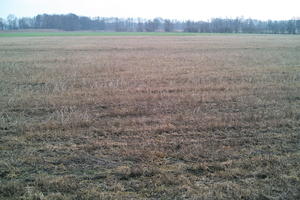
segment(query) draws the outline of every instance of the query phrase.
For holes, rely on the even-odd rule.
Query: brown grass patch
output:
[[[221,36],[173,37],[73,37],[1,38],[0,43],[0,187],[0,198],[11,199],[196,199],[300,199],[300,103],[300,59],[300,36],[260,35],[245,35]]]

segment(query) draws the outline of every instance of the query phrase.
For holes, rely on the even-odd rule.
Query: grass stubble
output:
[[[300,199],[300,37],[280,35],[216,35],[214,36],[158,37],[144,36],[70,37],[0,38],[0,199],[190,199]]]

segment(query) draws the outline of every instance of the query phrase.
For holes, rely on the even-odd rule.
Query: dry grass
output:
[[[98,37],[0,38],[0,199],[160,199],[300,199],[300,36],[243,35],[221,36],[179,37]]]

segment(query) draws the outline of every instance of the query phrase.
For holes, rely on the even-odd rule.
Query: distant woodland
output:
[[[128,32],[188,32],[211,33],[254,33],[277,34],[300,34],[300,19],[282,20],[279,21],[273,20],[264,21],[252,19],[238,18],[233,19],[223,18],[214,18],[208,21],[190,21],[192,20],[185,21],[156,18],[151,20],[138,18],[113,18],[97,17],[93,18],[82,16],[78,16],[74,14],[58,15],[41,14],[31,18],[29,17],[18,18],[14,15],[10,15],[5,19],[0,18],[0,30],[34,29],[56,29],[66,31],[77,31],[86,30],[105,31]]]

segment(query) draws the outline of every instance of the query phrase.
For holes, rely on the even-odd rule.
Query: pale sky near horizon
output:
[[[182,20],[207,20],[216,17],[231,18],[240,17],[266,20],[270,19],[279,20],[283,19],[283,20],[300,17],[300,0],[186,0],[182,1],[174,0],[110,0],[86,0],[82,1],[78,0],[0,0],[0,17],[5,18],[10,14],[14,14],[18,17],[31,17],[36,15],[45,13],[50,14],[64,14],[73,13],[82,16],[86,16],[93,17],[97,16],[104,17],[139,17],[149,19],[157,17]]]

